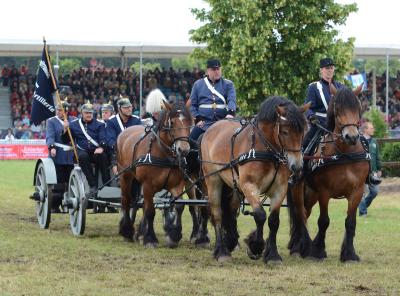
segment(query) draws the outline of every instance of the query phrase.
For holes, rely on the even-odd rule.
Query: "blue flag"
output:
[[[362,73],[353,75],[349,75],[345,78],[348,80],[352,83],[352,87],[355,88],[359,86],[359,85],[363,83],[363,91],[368,89],[366,74],[365,72]]]
[[[31,120],[35,125],[39,125],[42,121],[47,119],[55,115],[55,108],[54,104],[53,95],[55,89],[53,85],[50,70],[49,62],[47,58],[46,52],[44,47],[37,75],[37,80],[35,86],[35,91],[33,97],[31,116]]]

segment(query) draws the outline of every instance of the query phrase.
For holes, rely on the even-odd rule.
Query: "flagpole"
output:
[[[46,58],[49,65],[49,70],[53,85],[54,89],[55,89],[56,95],[57,104],[60,104],[63,118],[68,121],[68,117],[63,108],[58,89],[53,74],[51,63],[48,53],[45,37],[43,37],[43,39],[45,50]],[[68,125],[67,130],[71,143],[74,153],[78,165],[79,165],[79,161],[77,152],[71,132],[69,127]]]

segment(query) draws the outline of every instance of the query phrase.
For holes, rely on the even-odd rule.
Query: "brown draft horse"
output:
[[[337,91],[331,87],[331,93],[334,94],[329,104],[327,118],[327,129],[332,132],[327,133],[323,138],[310,162],[312,169],[304,171],[304,179],[295,185],[288,193],[288,200],[291,223],[291,238],[289,244],[290,254],[299,253],[303,257],[310,256],[319,259],[327,257],[325,246],[325,239],[326,231],[329,225],[328,204],[330,198],[346,198],[348,202],[347,216],[345,222],[345,233],[340,256],[340,261],[359,261],[359,257],[354,250],[353,240],[355,233],[357,208],[362,197],[364,186],[369,170],[369,155],[361,143],[358,129],[361,115],[361,109],[359,100],[351,90],[344,88]],[[306,222],[311,213],[312,208],[318,200],[320,211],[318,222],[318,232],[312,243],[306,227]]]
[[[204,134],[200,150],[202,168],[208,193],[208,197],[211,214],[211,220],[215,228],[216,240],[214,252],[214,257],[219,261],[230,259],[230,254],[238,244],[237,215],[241,200],[246,199],[251,206],[257,229],[251,233],[245,241],[248,247],[247,253],[251,259],[258,259],[264,250],[264,262],[282,260],[277,250],[276,241],[276,236],[279,225],[279,213],[282,202],[285,198],[288,186],[288,180],[291,173],[302,169],[303,161],[301,145],[306,126],[306,122],[303,113],[308,109],[309,105],[299,108],[292,102],[281,97],[270,97],[261,104],[259,112],[255,119],[246,124],[228,120],[219,121],[210,127]],[[268,220],[270,231],[268,239],[264,243],[263,234],[263,227],[267,217],[260,200],[261,194],[266,194],[271,197],[270,214]]]
[[[121,193],[122,215],[120,223],[120,233],[126,240],[133,240],[134,232],[133,226],[136,210],[134,205],[137,198],[138,192],[133,192],[132,181],[138,181],[142,187],[144,202],[143,210],[144,214],[139,231],[143,238],[143,245],[151,247],[157,246],[158,241],[154,231],[153,224],[155,213],[153,198],[154,194],[165,188],[175,197],[182,193],[185,184],[182,172],[179,167],[179,159],[185,157],[190,150],[189,141],[189,136],[192,119],[191,115],[183,103],[178,102],[171,104],[164,102],[165,108],[161,113],[155,128],[140,126],[133,126],[126,129],[118,136],[117,147],[118,170],[120,171],[132,165],[132,169],[123,172],[120,179]],[[180,218],[175,227],[166,227],[166,242],[168,246],[175,247],[181,238],[182,228]],[[134,208],[133,220],[129,214],[132,203]]]

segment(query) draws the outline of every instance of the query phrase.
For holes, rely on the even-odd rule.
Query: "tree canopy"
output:
[[[298,104],[304,101],[306,87],[309,83],[318,79],[319,71],[319,59],[326,56],[332,57],[335,61],[337,71],[336,76],[340,77],[350,66],[352,60],[354,39],[344,41],[338,38],[337,27],[344,24],[349,14],[357,10],[356,4],[340,5],[331,0],[305,0],[301,1],[279,0],[205,0],[209,5],[210,9],[191,9],[194,16],[204,24],[196,30],[190,30],[192,42],[207,44],[206,48],[194,50],[193,56],[201,58],[217,57],[221,60],[225,77],[234,81],[237,94],[237,99],[243,115],[253,114],[258,110],[259,104],[269,95],[283,95],[293,100]]]

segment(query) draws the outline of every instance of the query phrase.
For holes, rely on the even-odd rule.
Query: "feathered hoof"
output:
[[[144,243],[144,247],[150,249],[152,249],[157,248],[158,244],[153,242],[149,242],[145,244]]]
[[[247,249],[247,253],[248,257],[252,260],[258,260],[261,256],[261,254],[256,254],[252,253],[252,252],[248,246]]]
[[[165,245],[169,248],[176,248],[178,246],[178,242],[177,242],[173,240],[168,236],[166,236],[165,239]]]
[[[232,260],[232,257],[230,256],[223,255],[225,256],[221,256],[217,258],[216,259],[218,263],[223,263],[228,262]]]

